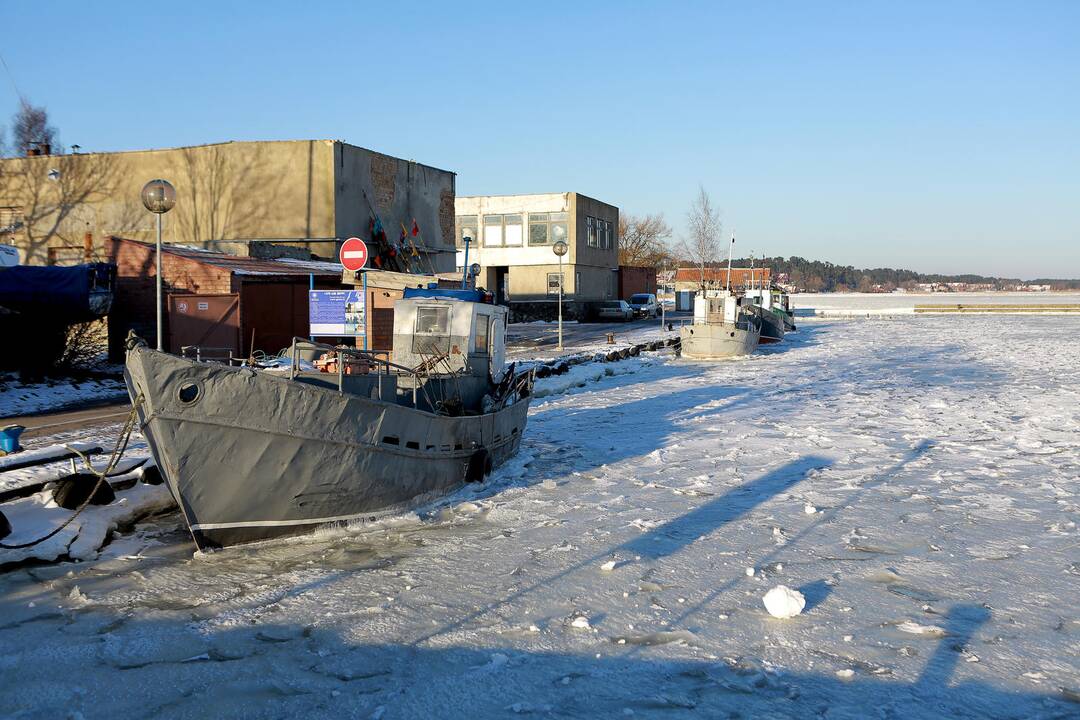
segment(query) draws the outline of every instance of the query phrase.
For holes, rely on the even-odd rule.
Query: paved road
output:
[[[121,403],[111,403],[87,408],[18,417],[5,418],[2,423],[23,425],[27,428],[21,436],[26,439],[54,435],[60,433],[122,422],[130,410],[130,403],[126,401]]]
[[[620,335],[653,327],[660,329],[660,319],[644,318],[624,323],[580,323],[572,322],[564,323],[564,346],[571,350],[573,346],[603,342],[607,333],[614,332],[617,340]],[[507,348],[516,355],[529,348],[555,348],[558,340],[558,327],[556,323],[526,323],[509,325],[507,333]],[[666,319],[677,327],[680,322],[691,316],[687,313],[668,313]]]

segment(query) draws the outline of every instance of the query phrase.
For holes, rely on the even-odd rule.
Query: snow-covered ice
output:
[[[0,714],[18,717],[449,717],[744,717],[1063,718],[1080,716],[1080,611],[1075,603],[1080,549],[1080,320],[1069,317],[905,316],[890,319],[801,321],[799,333],[746,359],[708,365],[657,354],[613,364],[632,371],[588,377],[583,385],[560,385],[534,402],[520,455],[483,485],[469,487],[421,513],[297,539],[196,555],[175,513],[116,537],[95,559],[74,563],[16,565],[0,575]],[[762,595],[780,583],[802,594],[807,606],[797,619],[779,623],[762,610]]]

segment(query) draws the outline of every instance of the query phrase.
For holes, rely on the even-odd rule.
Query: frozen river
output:
[[[800,333],[747,359],[705,365],[662,355],[617,363],[618,373],[561,392],[557,377],[535,401],[520,457],[482,486],[470,487],[424,514],[302,539],[197,556],[172,513],[114,540],[95,561],[19,567],[0,575],[0,716],[17,718],[216,717],[478,718],[483,717],[1080,718],[1080,317],[907,316],[889,319],[803,320]],[[767,615],[760,598],[778,583],[801,590],[808,602],[802,615],[783,621]]]
[[[1080,304],[1080,293],[986,292],[974,293],[886,293],[882,294],[840,293],[798,294],[791,296],[791,301],[797,312],[830,316],[855,316],[901,314],[913,314],[915,305],[976,305],[999,304],[1022,305],[1055,304]]]

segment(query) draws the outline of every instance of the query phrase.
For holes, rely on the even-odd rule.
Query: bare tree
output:
[[[266,161],[260,145],[243,155],[236,147],[216,146],[184,148],[182,152],[182,175],[177,186],[181,201],[177,218],[179,236],[194,244],[202,244],[209,240],[227,240],[244,236],[258,219],[266,214],[275,202],[279,185]]]
[[[105,154],[81,154],[37,157],[17,157],[3,162],[3,172],[0,176],[0,197],[17,208],[18,243],[24,251],[26,264],[45,263],[48,259],[48,248],[56,246],[82,247],[82,239],[87,229],[94,225],[92,205],[110,197],[114,192],[119,179],[119,173],[113,156]]]
[[[699,193],[692,203],[687,215],[687,236],[680,244],[680,253],[700,269],[700,286],[703,291],[706,285],[705,276],[705,268],[717,260],[719,242],[722,229],[719,212],[715,207],[703,186],[699,186]]]
[[[619,224],[619,265],[660,268],[671,255],[665,242],[672,236],[672,230],[661,213],[640,216],[630,215],[620,215]]]
[[[13,150],[16,155],[23,154],[32,146],[36,145],[40,147],[49,146],[52,152],[58,153],[60,149],[59,143],[58,132],[55,127],[50,124],[47,111],[44,107],[33,105],[23,99],[12,120]]]

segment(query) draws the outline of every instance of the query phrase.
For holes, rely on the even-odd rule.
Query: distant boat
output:
[[[746,291],[746,297],[752,305],[755,313],[762,320],[761,344],[776,343],[782,341],[788,324],[787,315],[783,306],[783,294],[779,290],[767,288],[753,288]],[[791,328],[794,329],[794,323],[790,322]]]
[[[312,531],[320,526],[400,512],[446,493],[468,481],[479,481],[517,452],[525,429],[532,385],[532,372],[514,373],[514,366],[504,367],[506,307],[491,304],[491,295],[480,290],[406,289],[404,298],[395,302],[392,362],[370,353],[294,340],[288,372],[273,372],[190,360],[150,349],[139,338],[129,337],[125,376],[151,451],[199,549],[217,547]],[[320,347],[328,352],[319,362],[326,372],[300,369],[300,354]]]
[[[761,320],[744,297],[737,296],[726,290],[707,290],[694,298],[694,323],[680,327],[681,351],[685,357],[696,359],[717,359],[751,354],[757,348],[760,341],[762,326]]]

